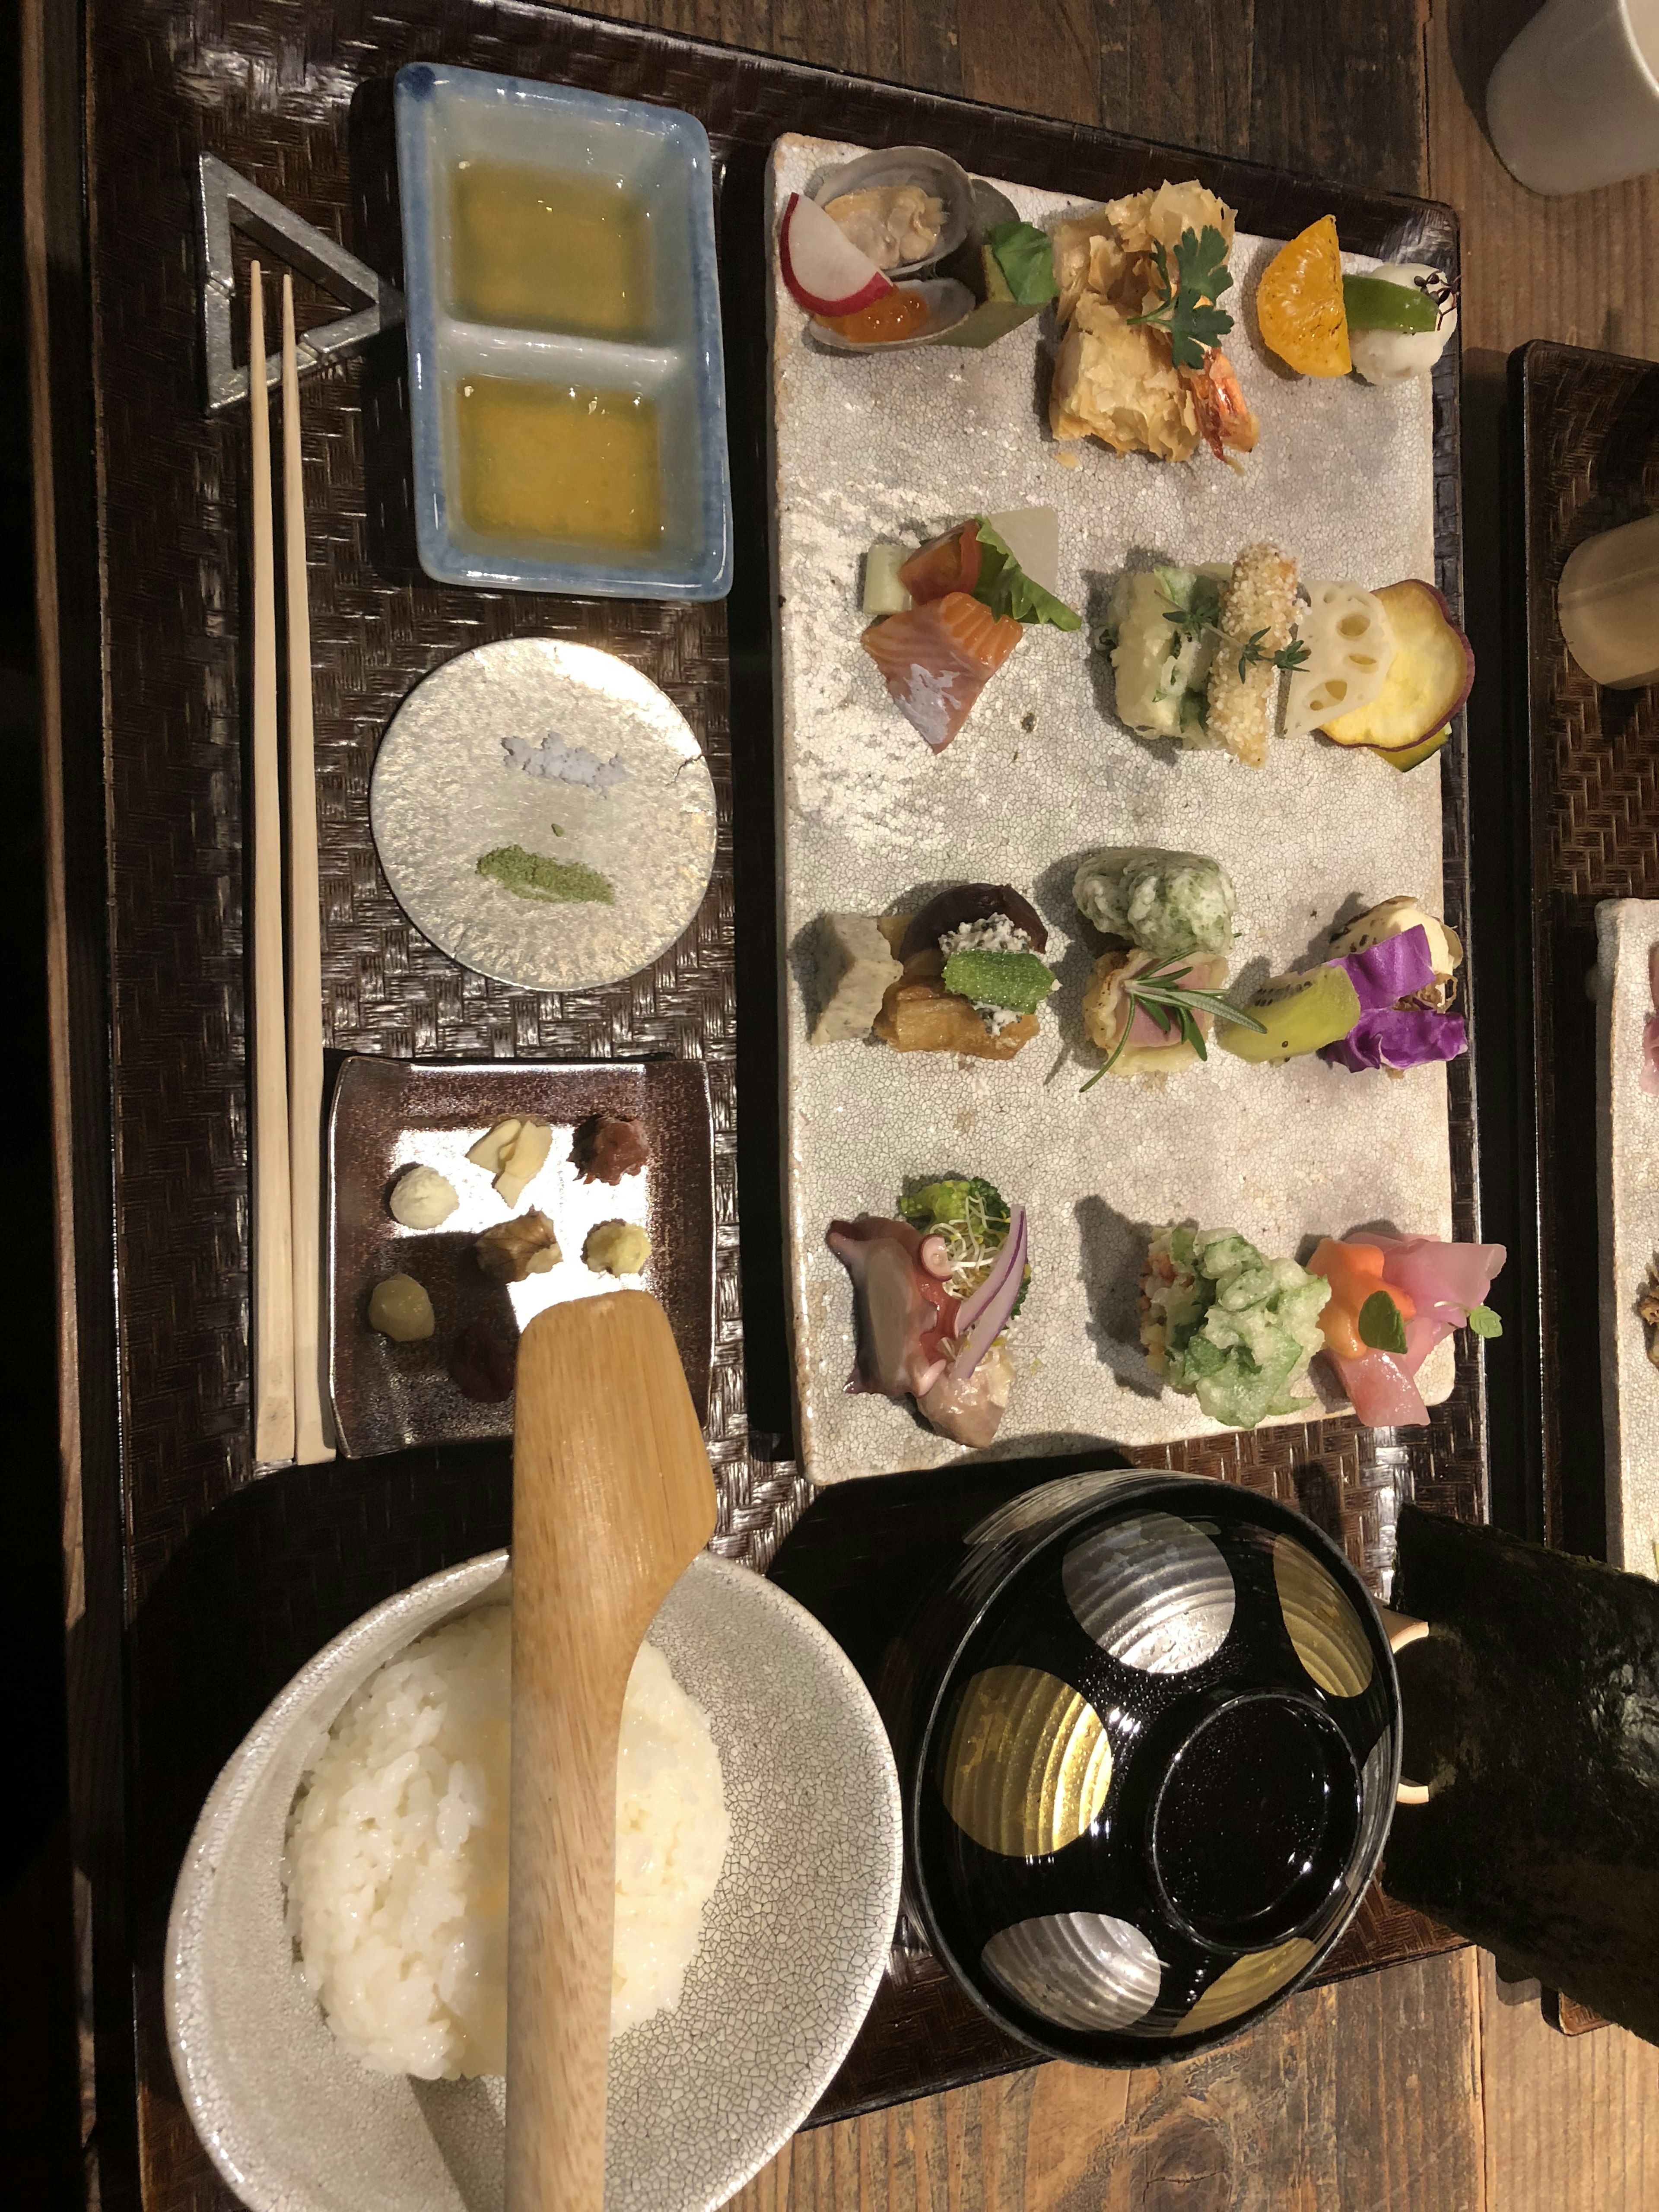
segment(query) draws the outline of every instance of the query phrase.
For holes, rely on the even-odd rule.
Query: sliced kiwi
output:
[[[1344,969],[1328,963],[1308,973],[1272,978],[1249,1000],[1246,1010],[1264,1025],[1261,1033],[1218,1019],[1216,1041],[1233,1054],[1250,1062],[1278,1062],[1314,1052],[1346,1036],[1358,1019],[1361,1012],[1358,994]]]

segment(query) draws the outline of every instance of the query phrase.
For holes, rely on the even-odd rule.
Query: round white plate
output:
[[[481,646],[441,665],[409,695],[391,720],[376,757],[369,801],[374,836],[390,887],[413,923],[444,952],[479,973],[521,988],[552,992],[592,988],[637,973],[675,942],[696,915],[714,868],[717,817],[712,779],[695,735],[674,703],[648,678],[617,656],[580,644],[530,637]],[[478,870],[483,857],[514,848],[563,868],[586,869],[610,896],[527,896]]]

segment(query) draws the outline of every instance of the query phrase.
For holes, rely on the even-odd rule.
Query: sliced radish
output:
[[[781,264],[785,283],[794,299],[811,314],[841,318],[861,310],[895,288],[884,273],[845,235],[831,216],[816,203],[795,192],[787,204],[780,232]]]

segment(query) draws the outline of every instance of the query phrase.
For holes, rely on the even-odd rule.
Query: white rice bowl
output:
[[[303,1780],[289,1819],[283,1872],[289,1925],[305,1978],[344,2047],[371,2068],[433,2080],[505,2073],[511,1612],[496,1605],[433,1629],[380,1668],[349,1702]],[[611,2035],[676,2006],[726,1855],[731,1830],[708,1719],[676,1683],[666,1658],[647,1642],[636,1658],[624,1701],[617,1784],[617,1865]]]
[[[818,1623],[766,1578],[705,1554],[679,1579],[649,1632],[673,1679],[705,1718],[723,1784],[730,1838],[675,2004],[639,2019],[611,2043],[605,2212],[713,2212],[761,2166],[817,2104],[849,2047],[886,1965],[902,1855],[897,1784],[884,1729],[851,1663]],[[497,2075],[428,2079],[356,2056],[330,2022],[296,1956],[286,1873],[290,1823],[306,1776],[329,1759],[328,1737],[386,1662],[417,1662],[428,1632],[501,1607],[509,1591],[506,1555],[496,1552],[430,1577],[368,1613],[297,1674],[227,1763],[204,1806],[179,1873],[167,1935],[165,1990],[169,2047],[185,2106],[220,2173],[251,2212],[495,2212],[503,2200],[503,2085]],[[488,1755],[448,1759],[465,1697],[448,1668],[434,1733],[413,1759],[428,1826],[422,1865],[378,1931],[389,1946],[427,1914],[422,1993],[396,2021],[374,1977],[385,1955],[320,1923],[318,1960],[343,1992],[361,1970],[368,2039],[429,2030],[441,2008],[430,2056],[458,2066],[481,2031],[484,1910],[454,1920],[453,1871],[438,1867],[465,1821],[469,1842],[487,1828]],[[630,1869],[625,1834],[617,1863],[632,1908],[661,1890],[650,1867]],[[648,1806],[658,1779],[655,1745],[624,1790]],[[368,1887],[347,1853],[345,1891]],[[713,1851],[700,1814],[699,1847]]]

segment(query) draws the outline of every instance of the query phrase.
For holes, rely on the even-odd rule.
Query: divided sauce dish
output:
[[[410,362],[417,541],[422,566],[439,582],[588,595],[692,601],[721,599],[730,588],[733,544],[710,148],[702,125],[682,112],[556,85],[420,62],[398,73],[395,99]],[[544,223],[593,234],[588,280],[560,289],[535,247]],[[618,494],[632,476],[637,497]]]

